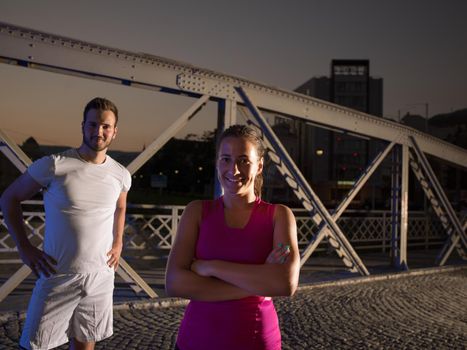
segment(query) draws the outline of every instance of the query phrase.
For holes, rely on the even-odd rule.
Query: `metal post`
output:
[[[401,213],[400,232],[400,250],[399,254],[398,267],[401,269],[406,270],[408,269],[407,256],[407,244],[408,222],[408,199],[409,177],[409,150],[407,145],[402,145],[402,169],[401,204]]]
[[[171,246],[173,246],[178,228],[178,207],[174,207],[176,206],[172,207],[172,216],[171,235]]]
[[[399,237],[400,227],[399,223],[400,217],[399,213],[400,197],[400,158],[401,148],[398,144],[398,146],[393,148],[392,156],[391,175],[391,243],[391,261],[393,266],[397,266],[397,261],[399,258]]]

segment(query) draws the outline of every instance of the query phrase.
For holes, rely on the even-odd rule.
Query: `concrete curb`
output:
[[[404,271],[386,274],[374,275],[357,277],[331,281],[315,282],[303,284],[298,287],[298,291],[302,291],[333,286],[340,286],[364,283],[378,281],[391,280],[409,277],[412,276],[428,275],[430,274],[450,272],[460,270],[467,269],[467,265],[459,265],[457,266],[445,266],[441,267],[421,268],[408,271]]]
[[[185,306],[189,303],[189,299],[175,298],[169,298],[161,297],[148,300],[144,300],[120,303],[113,306],[114,311],[131,310],[136,310],[156,308],[165,308],[170,307]]]
[[[452,266],[424,268],[386,274],[374,275],[350,278],[340,280],[317,282],[303,284],[298,287],[298,291],[305,291],[318,288],[323,288],[333,286],[341,286],[379,281],[392,280],[414,276],[427,275],[432,274],[449,272],[467,269],[467,265],[458,265]],[[155,309],[186,306],[190,300],[179,298],[162,297],[149,300],[143,300],[118,303],[113,306],[114,311],[134,310]],[[21,311],[13,311],[9,312],[5,312],[0,315],[0,323],[4,323],[13,318],[21,320],[25,318],[27,312]]]

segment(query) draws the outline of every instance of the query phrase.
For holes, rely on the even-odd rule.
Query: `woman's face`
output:
[[[247,139],[242,137],[226,137],[221,142],[218,153],[217,166],[219,180],[226,194],[254,194],[254,181],[256,176],[261,173],[263,166],[263,159],[259,158],[255,145]]]

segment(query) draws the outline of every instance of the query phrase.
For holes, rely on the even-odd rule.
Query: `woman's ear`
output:
[[[264,159],[265,158],[261,157],[258,162],[258,170],[257,174],[261,174],[263,170],[264,163]]]

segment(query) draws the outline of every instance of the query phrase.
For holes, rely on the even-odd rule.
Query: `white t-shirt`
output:
[[[131,176],[127,169],[107,155],[104,163],[100,164],[88,163],[80,157],[76,149],[71,149],[62,153],[44,157],[36,161],[28,168],[28,172],[37,182],[45,187],[44,200],[46,219],[44,244],[43,250],[58,261],[57,273],[88,273],[109,269],[106,263],[108,259],[106,254],[111,248],[113,240],[113,225],[117,199],[122,192],[127,192],[131,185]]]

